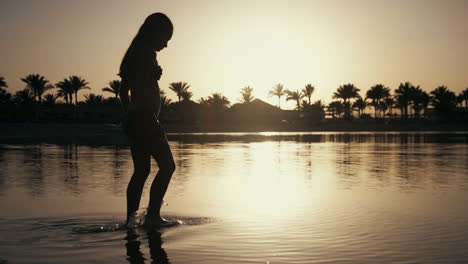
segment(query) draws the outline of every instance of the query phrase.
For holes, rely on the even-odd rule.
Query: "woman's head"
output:
[[[167,47],[167,42],[171,39],[173,32],[173,25],[171,21],[165,14],[161,13],[153,13],[146,18],[138,33],[138,36],[157,51],[159,51]]]

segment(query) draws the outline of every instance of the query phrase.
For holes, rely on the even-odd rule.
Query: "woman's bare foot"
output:
[[[180,224],[180,222],[175,220],[175,221],[165,219],[160,216],[150,215],[146,215],[145,219],[144,226],[159,227],[168,227]]]

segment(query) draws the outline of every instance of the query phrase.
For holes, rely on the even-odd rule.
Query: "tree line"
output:
[[[383,84],[372,85],[366,92],[364,97],[360,95],[360,89],[353,84],[340,85],[333,94],[333,101],[325,105],[320,99],[312,103],[312,96],[316,88],[311,84],[306,84],[303,89],[293,90],[285,89],[282,83],[277,84],[269,91],[268,96],[278,97],[278,108],[281,108],[281,100],[284,96],[286,101],[294,101],[296,105],[295,110],[300,111],[307,111],[311,109],[319,109],[327,113],[334,118],[352,118],[355,111],[358,117],[364,117],[364,113],[367,108],[372,108],[374,118],[395,117],[394,109],[398,109],[401,117],[405,118],[412,117],[419,118],[429,106],[434,107],[435,111],[442,113],[448,113],[452,111],[458,106],[468,108],[468,87],[457,95],[445,86],[439,86],[428,93],[421,89],[419,85],[414,85],[409,82],[403,82],[392,93],[391,89]],[[96,105],[109,103],[114,104],[119,103],[120,80],[111,80],[106,87],[100,89],[104,92],[110,93],[114,95],[108,98],[92,93],[85,94],[83,103],[78,101],[78,93],[84,90],[90,90],[89,82],[80,76],[73,75],[53,84],[43,76],[39,74],[29,74],[20,80],[25,83],[25,88],[12,95],[5,89],[9,87],[4,77],[0,75],[0,103],[21,105],[36,104],[53,105],[57,103],[62,103],[70,105],[76,105],[80,103]],[[173,104],[188,102],[192,102],[193,94],[190,90],[190,85],[185,82],[173,82],[169,84],[169,89],[175,93],[178,101],[173,103],[161,89],[161,100],[163,110]],[[231,106],[230,100],[220,93],[214,93],[209,96],[200,98],[197,103],[215,110],[225,110]],[[255,100],[253,93],[254,88],[247,86],[240,90],[239,104],[248,104]]]

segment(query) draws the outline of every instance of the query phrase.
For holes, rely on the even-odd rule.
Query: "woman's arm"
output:
[[[129,90],[129,83],[127,79],[125,78],[123,78],[121,82],[121,85],[119,94],[122,106],[124,111],[127,112],[130,104]]]

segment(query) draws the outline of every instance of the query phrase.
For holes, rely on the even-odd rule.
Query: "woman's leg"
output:
[[[132,215],[138,210],[144,185],[147,178],[150,172],[150,155],[149,151],[144,148],[141,144],[131,144],[131,150],[134,167],[134,172],[128,185],[127,190],[127,224]]]
[[[173,174],[175,170],[175,163],[171,151],[170,146],[164,134],[163,136],[156,141],[152,146],[151,154],[158,164],[159,170],[151,186],[150,195],[150,200],[148,208],[148,215],[154,217],[160,218],[160,209],[162,204],[163,198],[167,190],[170,181]]]

